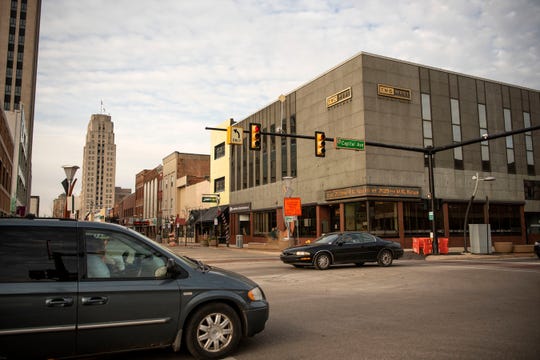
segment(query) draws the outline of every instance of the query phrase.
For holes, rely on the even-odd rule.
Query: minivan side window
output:
[[[0,230],[0,258],[4,259],[0,267],[0,282],[25,282],[48,281],[76,281],[78,276],[77,238],[75,229],[50,227],[38,227],[2,226]]]
[[[166,270],[167,258],[149,246],[126,234],[122,233],[103,230],[91,229],[86,229],[83,234],[86,257],[86,274],[83,278],[90,279],[104,279],[115,278],[120,279],[161,278],[166,275]]]

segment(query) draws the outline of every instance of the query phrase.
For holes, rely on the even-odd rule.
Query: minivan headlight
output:
[[[256,287],[248,291],[248,296],[251,301],[260,301],[264,300],[264,295],[260,288],[258,287]]]

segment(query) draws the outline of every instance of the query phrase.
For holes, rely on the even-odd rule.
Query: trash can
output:
[[[241,248],[243,248],[243,235],[236,235],[236,247]]]

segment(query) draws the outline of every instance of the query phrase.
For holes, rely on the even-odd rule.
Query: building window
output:
[[[449,229],[451,234],[463,234],[464,228],[465,216],[466,210],[468,203],[448,203]],[[481,224],[485,223],[484,216],[483,204],[479,203],[473,203],[470,209],[468,216],[468,224]]]
[[[288,163],[287,152],[287,137],[281,136],[281,176],[286,178],[287,174],[287,167]],[[287,133],[287,126],[286,119],[283,119],[282,130],[285,133]]]
[[[486,172],[491,172],[490,157],[490,150],[488,141],[482,141],[481,144],[481,152],[482,170]],[[480,136],[488,135],[486,107],[485,104],[478,104],[478,117],[480,133]]]
[[[490,204],[490,218],[491,232],[500,235],[516,235],[521,234],[521,228],[520,205],[494,204]]]
[[[534,157],[534,152],[532,132],[529,131],[525,133],[526,160],[527,162],[527,167],[528,175],[535,176]],[[528,128],[531,127],[530,113],[526,112],[523,112],[523,116],[524,128]]]
[[[398,236],[398,226],[397,203],[393,202],[369,201],[369,232],[375,235],[382,236]]]
[[[365,202],[349,203],[345,204],[344,212],[345,222],[345,231],[369,231],[368,227],[367,214],[367,202],[363,201]]]
[[[423,144],[424,148],[433,146],[433,139],[432,122],[430,100],[430,95],[423,93],[421,95],[422,118],[423,138]],[[424,157],[424,164],[426,168],[428,165],[428,158],[426,154]]]
[[[290,148],[291,176],[296,178],[297,174],[297,142],[296,138],[291,138],[290,140],[290,144],[291,150]],[[294,115],[290,117],[290,133],[292,134],[296,134],[296,119]]]
[[[536,181],[524,180],[524,186],[525,200],[540,200],[540,181]]]
[[[275,184],[276,180],[276,138],[275,136],[271,136],[270,157],[270,182]],[[275,133],[275,124],[270,125],[270,132]]]
[[[215,179],[214,184],[214,192],[216,193],[225,191],[225,177],[220,177],[222,178]]]
[[[277,223],[276,210],[260,212],[253,213],[253,222],[254,236],[267,236],[271,237],[273,231],[275,235],[275,230],[277,227]]]
[[[453,143],[459,143],[462,141],[461,130],[460,116],[459,107],[459,101],[456,99],[451,99],[451,109],[452,129]],[[454,169],[464,170],[463,159],[463,151],[462,147],[458,147],[453,149],[454,155]]]
[[[403,206],[404,228],[405,236],[409,236],[424,235],[429,234],[431,230],[431,224],[428,217],[428,210],[424,203],[410,202],[405,202]]]
[[[316,206],[307,206],[302,208],[302,216],[298,218],[298,227],[300,236],[316,236]]]
[[[225,156],[225,144],[224,142],[215,146],[214,151],[214,158],[215,160],[221,158]]]
[[[513,137],[508,135],[506,138],[506,143],[507,165],[507,169],[508,173],[512,174],[516,174],[515,156],[514,152]],[[511,114],[510,109],[504,108],[504,124],[506,132],[512,131],[512,125]]]
[[[262,148],[262,183],[263,185],[268,183],[268,135],[263,137]],[[265,128],[263,128],[263,132],[265,132],[268,130]]]

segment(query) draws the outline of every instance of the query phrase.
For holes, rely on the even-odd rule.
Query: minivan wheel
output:
[[[239,318],[236,312],[228,305],[219,303],[213,303],[204,306],[195,312],[188,323],[186,330],[186,344],[189,351],[196,359],[208,359],[221,358],[230,353],[236,348],[239,342],[241,334],[241,327]]]

